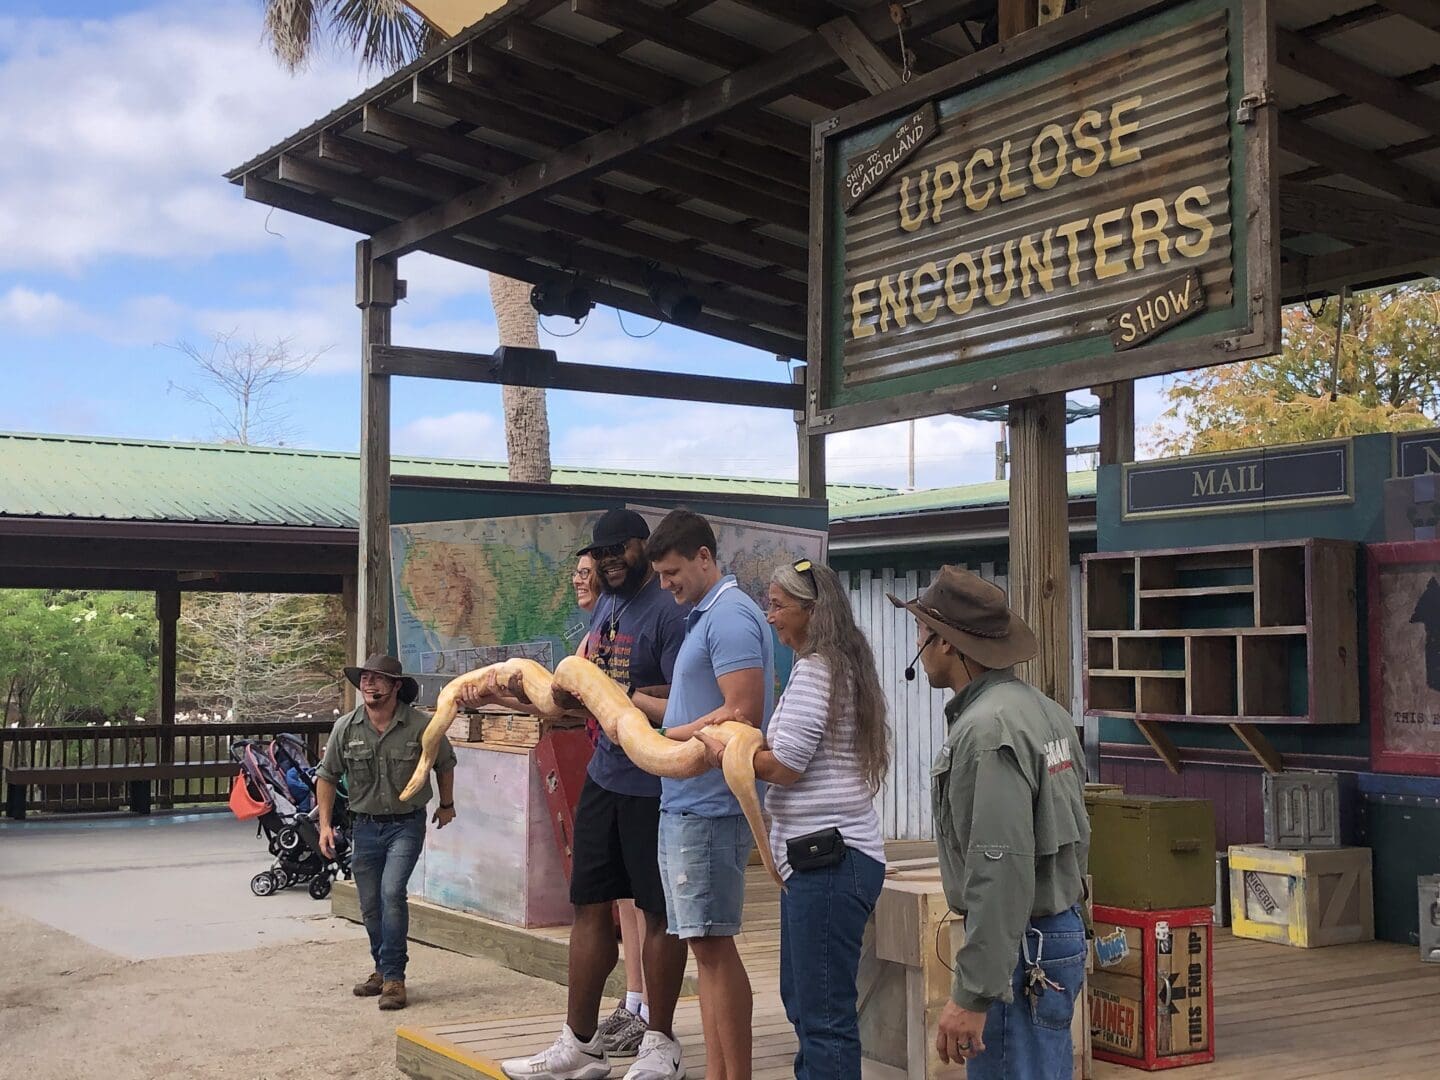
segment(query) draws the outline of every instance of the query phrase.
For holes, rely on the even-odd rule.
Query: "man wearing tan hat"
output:
[[[965,916],[965,942],[956,955],[951,997],[939,1019],[936,1047],[944,1062],[965,1062],[968,1080],[1022,1079],[1069,1076],[1072,1057],[1070,1022],[1082,982],[1087,944],[1081,906],[1089,847],[1089,827],[1083,799],[1084,765],[1071,714],[1014,674],[1012,666],[1036,655],[1036,641],[1030,628],[1008,608],[1005,592],[968,571],[945,565],[919,600],[906,603],[891,594],[890,601],[916,617],[918,658],[932,686],[955,692],[945,709],[948,733],[932,769],[932,806],[943,883],[950,908]]]
[[[332,817],[336,787],[344,777],[352,816],[352,864],[362,916],[369,938],[374,969],[367,979],[352,988],[356,997],[378,996],[381,1010],[401,1009],[406,1005],[405,973],[407,961],[408,915],[407,885],[425,840],[425,808],[432,795],[429,780],[410,802],[401,802],[400,793],[411,777],[421,754],[420,740],[428,719],[410,706],[418,695],[418,682],[403,673],[400,661],[388,655],[374,654],[360,667],[345,667],[346,678],[361,691],[362,703],[336,721],[316,773],[321,853],[333,859],[335,841]],[[438,829],[454,820],[453,783],[456,756],[448,741],[443,739],[434,767],[441,801],[433,819]]]

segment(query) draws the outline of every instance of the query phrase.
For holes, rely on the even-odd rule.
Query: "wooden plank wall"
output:
[[[1171,774],[1162,762],[1125,758],[1103,757],[1101,778],[1104,782],[1121,784],[1127,793],[1205,798],[1212,801],[1215,812],[1217,851],[1231,845],[1264,843],[1262,772],[1257,768],[1195,764],[1185,764],[1178,776]]]
[[[930,688],[921,669],[913,683],[907,683],[903,674],[916,652],[914,617],[890,604],[885,595],[890,592],[906,600],[916,598],[930,583],[937,569],[899,573],[890,569],[843,571],[839,575],[848,590],[856,620],[874,650],[881,683],[887,698],[893,735],[891,768],[888,780],[877,799],[886,839],[932,840],[933,836],[930,795],[930,765],[944,738],[943,706],[949,695]],[[1080,567],[1072,565],[1072,663],[1074,698],[1071,708],[1079,727],[1082,717],[1080,666]],[[1007,579],[990,562],[971,566],[973,571],[1005,588]]]

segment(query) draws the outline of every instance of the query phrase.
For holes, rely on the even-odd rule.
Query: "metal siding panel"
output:
[[[971,361],[1108,333],[1106,318],[1117,306],[1188,269],[1200,272],[1211,310],[1232,305],[1229,185],[1228,36],[1225,12],[1122,45],[1081,67],[1068,66],[1019,91],[946,115],[944,99],[939,133],[847,218],[842,302],[844,383],[847,387],[959,365]],[[1172,245],[1190,232],[1171,217],[1165,231],[1172,248],[1169,263],[1162,263],[1151,247],[1143,265],[1099,282],[1094,276],[1093,238],[1089,230],[1077,253],[1080,285],[1070,286],[1066,275],[1072,268],[1063,238],[1054,253],[1055,289],[1047,294],[1037,280],[1030,298],[1021,296],[1018,244],[1027,235],[1039,247],[1048,228],[1159,197],[1171,203],[1185,188],[1202,185],[1211,200],[1204,212],[1215,229],[1208,250],[1196,260],[1181,255]],[[1105,116],[1101,138],[1108,134],[1109,106],[1136,93],[1143,95],[1140,130],[1130,138],[1142,155],[1140,168],[1102,166],[1088,179],[1068,173],[1047,192],[1032,184],[1029,145],[1044,125],[1054,122],[1068,133],[1083,109],[1093,109]],[[918,232],[901,232],[898,221],[902,180],[909,180],[910,208],[917,209],[921,175],[940,163],[955,160],[963,171],[975,149],[990,148],[997,159],[1004,140],[1012,143],[1011,175],[1026,186],[1026,194],[1001,205],[997,192],[982,211],[969,212],[960,191],[950,198],[938,224],[929,209]],[[937,260],[942,279],[926,285],[918,299],[927,306],[939,303],[938,315],[925,324],[912,315],[880,332],[881,290],[873,285],[866,296],[875,303],[863,321],[878,331],[857,339],[850,336],[855,286],[888,278],[898,288],[898,274]],[[988,252],[998,280],[1007,242],[1015,254],[1014,295],[997,306],[978,296],[969,312],[956,316],[945,306],[944,267],[953,256],[966,252],[980,265]],[[1112,258],[1129,260],[1128,214],[1118,233],[1127,239]],[[1053,143],[1040,160],[1041,168],[1054,164]],[[999,164],[978,174],[998,183]],[[1075,160],[1090,153],[1070,148]]]

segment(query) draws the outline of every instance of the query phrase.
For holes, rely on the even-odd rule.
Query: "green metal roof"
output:
[[[357,454],[292,449],[0,432],[0,516],[332,527],[357,526],[360,458]],[[555,484],[795,497],[796,484],[788,481],[562,467],[553,470]],[[502,482],[509,477],[504,464],[392,457],[393,474]],[[836,484],[826,490],[833,509],[892,491],[881,485]]]
[[[1009,482],[1001,480],[953,487],[930,489],[906,493],[881,495],[845,505],[834,504],[830,515],[832,522],[887,516],[899,516],[949,510],[970,509],[1009,503]],[[1070,498],[1094,497],[1096,493],[1096,473],[1092,470],[1067,473],[1067,485]]]

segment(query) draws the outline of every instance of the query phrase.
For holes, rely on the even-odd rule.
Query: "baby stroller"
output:
[[[328,859],[320,852],[314,773],[302,740],[283,733],[270,742],[242,739],[231,743],[230,754],[241,769],[232,786],[230,807],[240,820],[257,819],[257,835],[263,832],[276,861],[270,870],[256,874],[249,885],[256,896],[266,896],[295,884],[307,883],[310,896],[318,901],[328,896],[335,877],[351,878],[347,807],[343,795],[338,791],[331,819],[335,827],[335,859]]]

